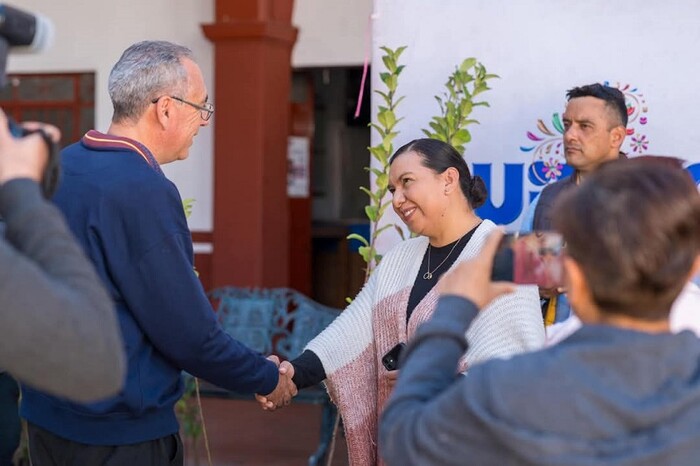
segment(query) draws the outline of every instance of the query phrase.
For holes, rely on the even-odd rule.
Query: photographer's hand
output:
[[[4,112],[0,109],[0,184],[16,178],[28,178],[40,182],[47,162],[48,149],[40,133],[35,133],[16,139],[9,131],[7,118]],[[51,137],[56,142],[60,140],[60,131],[55,126],[36,122],[22,123],[23,128],[31,130],[41,130]]]

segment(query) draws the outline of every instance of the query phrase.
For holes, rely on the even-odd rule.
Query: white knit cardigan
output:
[[[431,316],[438,298],[437,288],[433,288],[415,308],[406,326],[406,316],[408,299],[428,245],[427,237],[418,237],[400,243],[389,251],[356,298],[327,328],[306,346],[320,358],[327,376],[326,385],[343,418],[351,466],[371,466],[379,463],[376,446],[378,417],[391,391],[385,376],[386,371],[381,364],[381,357],[400,341],[407,342],[419,325]],[[498,298],[479,314],[465,334],[470,345],[464,359],[462,369],[491,358],[506,358],[518,353],[541,348],[544,344],[545,336],[537,289],[533,286],[520,286],[514,293]],[[487,236],[496,227],[490,220],[484,220],[474,233],[455,263],[472,258],[479,252]]]

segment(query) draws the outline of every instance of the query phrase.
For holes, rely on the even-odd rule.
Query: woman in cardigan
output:
[[[390,159],[390,189],[394,211],[417,237],[403,241],[387,253],[362,290],[344,312],[308,345],[303,354],[291,362],[294,369],[294,381],[299,389],[324,381],[343,418],[351,466],[373,465],[377,463],[377,419],[391,390],[397,371],[390,372],[382,365],[381,358],[399,342],[407,342],[420,324],[431,316],[438,296],[434,286],[442,275],[456,263],[473,257],[478,252],[489,233],[496,227],[491,221],[480,219],[473,211],[486,200],[486,189],[482,178],[472,177],[465,161],[453,147],[437,140],[419,139],[404,145]],[[517,292],[494,301],[489,312],[480,313],[467,335],[470,345],[463,361],[463,369],[483,360],[498,357],[505,358],[517,353],[540,348],[545,340],[537,287],[521,287]]]

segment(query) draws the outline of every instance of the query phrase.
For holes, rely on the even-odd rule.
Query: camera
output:
[[[537,285],[541,288],[556,288],[564,286],[563,239],[559,233],[542,231],[525,234],[512,234],[504,235],[494,258],[491,279],[495,281],[507,281],[519,284],[532,284]]]
[[[54,142],[48,134],[41,129],[29,130],[20,126],[8,117],[9,130],[13,137],[17,138],[21,138],[34,133],[40,134],[48,150],[48,158],[40,184],[43,194],[46,199],[50,199],[56,191],[60,177],[60,165],[58,144]]]
[[[0,4],[0,87],[4,87],[7,83],[6,70],[7,57],[9,52],[30,53],[38,52],[44,49],[53,41],[53,27],[51,22],[41,15],[29,13],[4,4]],[[47,147],[49,154],[41,185],[45,197],[50,198],[54,193],[58,183],[59,175],[58,147],[47,134],[40,130],[28,130],[15,123],[12,119],[8,118],[9,130],[13,137],[20,138],[35,132],[40,133]]]
[[[5,71],[8,53],[33,53],[42,51],[49,46],[53,39],[53,24],[42,15],[29,13],[4,4],[0,3],[0,87],[5,87],[7,79]]]

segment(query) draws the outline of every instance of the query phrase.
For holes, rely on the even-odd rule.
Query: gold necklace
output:
[[[423,275],[423,279],[427,280],[431,280],[433,277],[433,273],[439,269],[446,261],[451,255],[454,250],[464,236],[461,236],[455,243],[448,254],[443,260],[440,264],[435,267],[431,273],[430,268],[430,256],[431,246],[429,243],[428,252],[428,257],[427,272]]]

